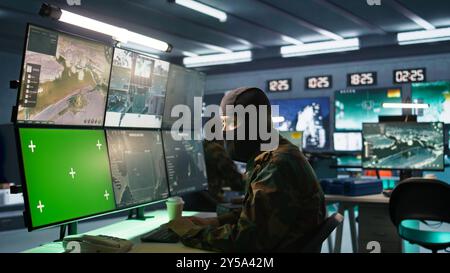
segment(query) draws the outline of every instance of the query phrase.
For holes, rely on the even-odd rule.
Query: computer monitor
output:
[[[413,103],[420,103],[429,104],[430,107],[426,109],[414,109],[413,114],[417,115],[419,122],[435,122],[440,121],[450,125],[450,81],[437,81],[439,82],[421,83],[414,83],[411,90],[412,94],[412,99]]]
[[[362,165],[362,159],[361,155],[345,155],[341,156],[338,156],[337,159],[337,165],[340,166],[357,167],[361,167]]]
[[[362,130],[362,123],[378,122],[379,116],[402,116],[402,109],[383,108],[383,103],[402,103],[402,93],[400,88],[394,87],[396,88],[382,88],[358,90],[353,89],[341,90],[335,92],[335,125],[336,131],[358,131]]]
[[[362,136],[361,132],[336,132],[333,134],[334,146],[334,151],[351,152],[361,152],[362,150]]]
[[[124,208],[136,206],[156,201],[167,198],[169,194],[167,183],[165,161],[163,153],[163,145],[160,131],[145,131],[141,130],[137,131],[128,130],[107,130],[106,132],[108,143],[108,148],[113,186],[117,208]]]
[[[156,59],[124,49],[115,48],[108,98],[105,126],[112,127],[151,128],[161,128],[162,121],[170,63]]]
[[[377,124],[371,123],[363,124],[363,141],[364,145],[363,158],[363,168],[370,169],[416,170],[444,170],[444,123],[381,123]]]
[[[24,177],[25,201],[28,218],[28,229],[32,230],[62,224],[76,220],[112,211],[116,208],[108,156],[104,130],[95,130],[31,128],[19,128],[19,134]]]
[[[19,94],[17,122],[24,123],[88,126],[103,126],[105,109],[113,50],[111,46],[64,33],[29,25],[28,30]]]
[[[175,196],[207,189],[208,185],[206,167],[205,163],[203,145],[201,140],[195,140],[194,136],[199,137],[197,133],[180,133],[173,131],[163,131],[163,139],[167,170],[170,195]],[[178,137],[186,139],[183,140],[177,140]]]
[[[292,131],[284,132],[280,131],[282,132],[279,132],[282,137],[286,139],[290,142],[296,146],[301,150],[302,150],[304,145],[303,140],[303,132]]]
[[[317,98],[285,99],[279,100],[271,100],[272,106],[278,106],[279,110],[279,114],[276,118],[273,112],[274,127],[279,131],[303,131],[303,149],[308,151],[323,150],[329,149],[330,146],[329,141],[330,109],[329,97],[319,97]]]
[[[173,108],[178,105],[187,105],[191,112],[190,120],[187,120],[186,124],[189,124],[191,128],[184,128],[187,129],[193,129],[194,122],[194,118],[201,118],[202,104],[202,98],[204,93],[206,78],[205,74],[176,65],[170,65],[169,76],[167,87],[167,92],[163,120],[163,128],[169,130],[170,130],[174,122],[180,119],[180,117],[172,117],[171,114]],[[194,96],[200,99],[198,116],[194,116]],[[185,116],[183,118],[187,119],[189,117]]]

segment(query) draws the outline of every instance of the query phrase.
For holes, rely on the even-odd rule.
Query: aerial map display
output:
[[[325,97],[321,97],[319,98],[285,99],[283,100],[272,100],[270,104],[279,106],[279,116],[275,118],[279,121],[274,124],[275,128],[280,131],[292,131],[303,132],[303,148],[306,150],[312,150],[329,149],[329,137],[330,111],[329,98]]]
[[[383,103],[398,103],[402,102],[402,93],[400,88],[378,88],[374,89],[354,90],[356,89],[340,90],[335,92],[335,127],[337,131],[357,131],[362,130],[362,123],[367,122],[378,122],[378,116],[398,116],[402,115],[402,109],[388,109],[382,107]]]
[[[363,157],[363,167],[369,169],[373,168],[380,169],[405,169],[428,170],[442,170],[444,167],[444,127],[443,123],[384,123],[378,124],[364,124],[363,135],[364,148]]]
[[[157,131],[143,131],[107,130],[108,149],[110,161],[116,204],[118,208],[128,207],[163,199],[169,196],[166,174],[166,170],[161,133]]]
[[[167,62],[155,59],[127,50],[116,48],[115,50],[108,98],[108,102],[105,125],[113,127],[129,127],[152,128],[160,128],[162,123],[162,118],[164,111],[164,106],[166,95],[166,90],[170,64]]]
[[[29,27],[20,92],[18,115],[17,120],[22,123],[33,123],[63,125],[103,126],[103,121],[110,74],[113,48],[110,46],[62,33],[33,26]]]
[[[416,83],[412,85],[412,99],[414,103],[423,103],[431,105],[426,109],[415,109],[413,113],[418,116],[418,121],[423,122],[435,122],[440,121],[450,125],[450,81],[437,81],[439,82],[423,83]]]

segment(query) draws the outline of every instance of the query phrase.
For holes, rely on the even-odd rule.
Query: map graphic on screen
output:
[[[358,131],[362,130],[362,123],[377,122],[379,116],[402,116],[402,109],[388,109],[382,107],[383,103],[398,103],[402,102],[401,88],[379,88],[377,89],[372,89],[358,90],[352,89],[336,91],[335,94],[335,127],[337,131]]]
[[[191,128],[184,128],[187,129],[193,129],[194,115],[194,97],[202,98],[204,94],[206,78],[204,74],[194,70],[190,70],[180,66],[172,65],[170,67],[167,89],[166,101],[164,109],[163,126],[164,129],[171,129],[173,123],[181,117],[172,117],[171,114],[173,107],[180,105],[187,105],[191,111]],[[201,103],[199,107],[203,107]]]
[[[182,140],[177,140],[173,138],[171,131],[163,131],[163,139],[166,161],[169,185],[169,188],[171,196],[183,194],[203,190],[207,188],[207,177],[203,146],[202,141],[193,138]],[[182,133],[172,132],[182,137]]]
[[[372,123],[364,124],[363,135],[364,148],[363,155],[363,168],[390,169],[406,169],[429,170],[442,170],[444,167],[444,127],[443,123],[398,123],[397,122],[376,124]]]
[[[279,117],[272,117],[278,121],[274,123],[275,128],[280,131],[298,131],[303,132],[303,149],[308,150],[329,149],[329,137],[330,111],[329,98],[325,97],[321,98],[307,98],[297,99],[271,100],[271,105],[279,105]]]
[[[450,125],[450,81],[438,81],[440,82],[422,83],[416,83],[412,85],[412,99],[414,103],[423,103],[431,105],[428,109],[414,109],[413,114],[418,116],[418,122],[435,122],[439,121]]]
[[[29,28],[20,91],[17,121],[23,123],[32,123],[66,125],[103,126],[103,122],[111,67],[112,54],[113,50],[110,46],[66,34],[37,27],[31,25]]]
[[[116,204],[118,208],[122,208],[152,202],[166,198],[169,196],[166,176],[165,161],[163,153],[163,146],[160,132],[156,131],[135,131],[113,130],[107,130],[108,147]]]
[[[21,128],[19,131],[25,178],[31,224],[32,228],[42,227],[111,211],[116,208],[109,164],[104,130],[78,130]]]
[[[148,57],[134,52],[122,49],[116,48],[114,53],[114,57],[109,90],[108,101],[105,125],[111,127],[129,127],[152,128],[161,128],[166,92],[170,63]]]

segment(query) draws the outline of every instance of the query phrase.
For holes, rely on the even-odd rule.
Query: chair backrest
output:
[[[339,225],[341,225],[344,220],[344,216],[338,213],[335,213],[326,219],[315,233],[310,237],[308,241],[302,248],[301,252],[308,253],[320,252],[323,243]]]
[[[444,182],[435,179],[417,178],[411,178],[403,181],[394,189],[391,195],[389,207],[390,207],[390,216],[394,225],[397,226],[404,220],[424,220],[450,222],[450,185]]]

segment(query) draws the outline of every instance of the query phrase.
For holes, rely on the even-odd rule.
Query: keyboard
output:
[[[180,237],[174,232],[173,231],[166,227],[160,227],[142,236],[141,239],[142,242],[148,242],[167,243],[177,243],[180,241]]]

